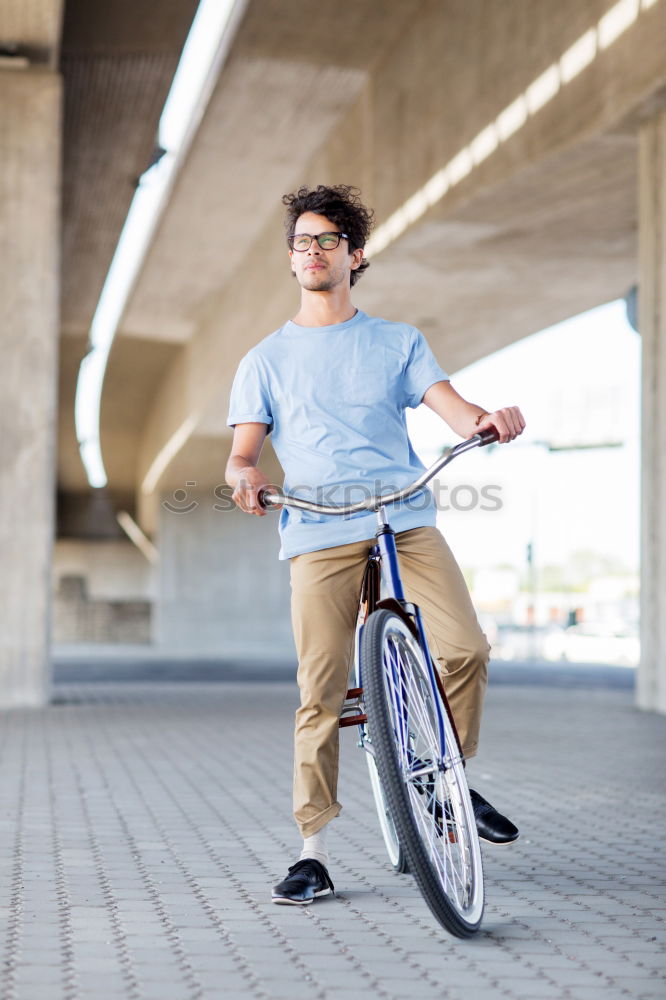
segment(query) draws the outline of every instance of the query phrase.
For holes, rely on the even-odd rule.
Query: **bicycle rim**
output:
[[[392,612],[383,609],[372,614],[364,628],[362,650],[365,707],[368,718],[368,727],[387,804],[410,868],[434,916],[451,932],[462,937],[471,936],[480,926],[484,902],[483,878],[480,848],[461,755],[446,712],[437,690],[433,690],[424,654],[405,622]],[[444,728],[446,749],[441,748],[436,698],[439,703]]]
[[[405,855],[402,850],[387,800],[382,787],[374,755],[371,751],[366,750],[366,757],[373,796],[382,835],[390,863],[396,872],[403,874],[409,871]]]
[[[400,846],[398,837],[378,772],[373,748],[364,744],[369,743],[366,730],[363,737],[363,743],[373,797],[382,836],[390,863],[395,871],[400,874],[408,873],[409,869],[405,855]],[[355,665],[355,679],[357,687],[362,688],[362,678],[358,660]]]

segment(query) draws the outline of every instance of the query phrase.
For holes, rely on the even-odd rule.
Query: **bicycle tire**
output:
[[[436,686],[433,690],[425,655],[405,621],[388,609],[374,611],[364,626],[361,648],[365,708],[368,719],[368,731],[389,810],[410,869],[434,917],[449,931],[459,937],[471,937],[480,927],[484,905],[483,874],[480,847],[462,757],[449,718]],[[445,753],[439,736],[438,707],[444,728]]]

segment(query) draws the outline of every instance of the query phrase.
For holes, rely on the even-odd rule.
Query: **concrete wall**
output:
[[[45,70],[0,69],[0,330],[4,355],[0,371],[0,552],[2,556],[2,599],[0,603],[0,705],[41,705],[48,699],[50,684],[49,670],[50,566],[54,517],[55,481],[55,429],[58,341],[59,236],[61,78]]]
[[[149,643],[151,636],[151,623],[156,582],[155,569],[130,541],[109,540],[96,542],[62,538],[55,545],[52,570],[53,592],[52,640],[54,645],[78,643]]]
[[[642,658],[638,676],[637,701],[642,708],[666,712],[666,111],[661,111],[644,124],[641,131],[639,186],[640,229],[640,270],[638,320],[643,342],[642,487],[641,605],[641,636]]]
[[[268,656],[281,659],[295,656],[290,625],[290,592],[288,564],[278,561],[277,515],[269,514],[262,518],[246,515],[224,502],[222,510],[214,508],[221,503],[210,490],[189,490],[186,497],[170,494],[164,497],[160,508],[158,543],[160,553],[158,595],[155,616],[154,642],[165,649],[212,653],[224,658],[241,653],[249,658]]]
[[[52,572],[54,589],[58,589],[63,578],[77,576],[85,579],[87,592],[93,600],[153,600],[156,590],[156,578],[154,568],[130,541],[84,541],[73,539],[60,539],[55,543]]]

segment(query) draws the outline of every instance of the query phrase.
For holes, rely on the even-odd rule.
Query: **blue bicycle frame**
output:
[[[434,664],[429,650],[422,618],[419,607],[406,601],[399,569],[399,562],[394,532],[387,521],[384,506],[377,510],[379,525],[376,543],[369,555],[369,559],[379,559],[382,572],[382,599],[390,598],[396,601],[407,615],[412,617],[417,630],[419,646],[424,651],[430,682],[433,690],[437,690],[437,681]],[[441,713],[440,700],[435,699],[439,740],[445,756],[446,750],[445,729]],[[360,659],[360,634],[356,649],[358,658],[359,686],[363,687],[362,673],[363,665]],[[400,705],[395,703],[396,717],[405,717]],[[365,746],[365,727],[361,724],[361,743]],[[399,684],[395,683],[392,688],[394,693],[399,689]]]

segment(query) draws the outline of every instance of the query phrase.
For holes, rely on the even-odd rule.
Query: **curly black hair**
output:
[[[287,238],[294,235],[296,222],[303,213],[310,212],[324,216],[349,236],[348,243],[350,253],[365,246],[374,222],[374,212],[364,206],[359,197],[360,190],[350,185],[340,185],[332,186],[318,185],[314,190],[302,185],[296,192],[283,195],[282,202],[287,208],[285,223]],[[350,281],[352,287],[371,264],[364,258],[359,267],[351,272]]]

